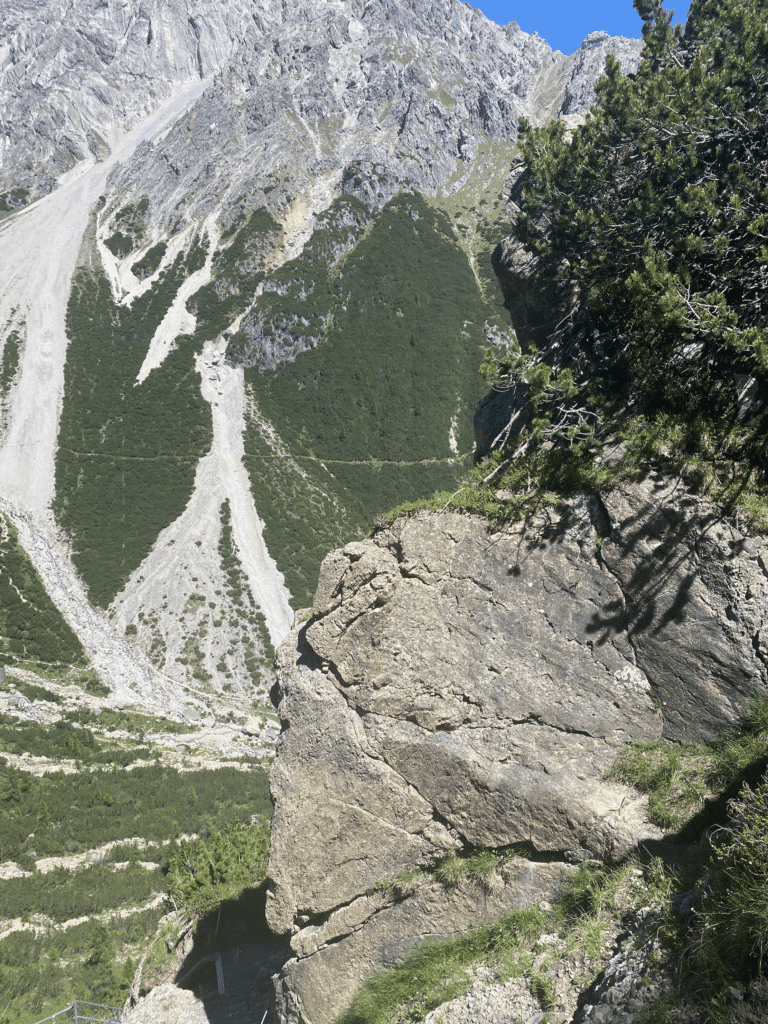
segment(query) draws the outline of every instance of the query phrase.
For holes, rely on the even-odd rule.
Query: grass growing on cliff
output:
[[[477,977],[474,969],[483,965],[499,983],[525,976],[531,992],[545,1011],[558,1005],[553,980],[561,962],[576,954],[586,972],[585,986],[604,964],[604,934],[641,907],[662,902],[670,895],[671,879],[656,862],[644,869],[631,861],[613,870],[583,864],[572,872],[552,906],[512,911],[494,923],[477,927],[458,937],[427,941],[408,954],[400,964],[372,976],[334,1024],[402,1024],[423,1020],[436,1007],[467,992]],[[407,898],[434,879],[449,887],[472,880],[481,892],[502,881],[506,865],[513,865],[517,854],[511,849],[497,852],[488,850],[466,857],[447,857],[430,876],[417,871],[376,887],[398,900]]]
[[[466,992],[472,983],[471,968],[479,962],[487,960],[505,964],[510,976],[522,976],[533,962],[533,950],[546,922],[546,915],[536,908],[511,912],[495,924],[474,929],[457,938],[436,940],[422,944],[410,953],[402,963],[369,979],[365,987],[354,999],[348,1010],[337,1018],[335,1024],[391,1024],[395,1022],[423,1020],[427,1013],[441,1004]]]
[[[758,770],[768,759],[768,698],[757,698],[751,705],[740,726],[712,744],[670,744],[663,740],[634,743],[621,754],[608,774],[608,778],[629,784],[648,795],[651,821],[667,831],[683,829],[700,812],[702,801],[726,790],[741,779],[749,769]]]
[[[720,505],[723,515],[737,515],[743,528],[759,532],[768,530],[768,480],[738,457],[747,432],[738,425],[726,434],[709,431],[703,422],[682,422],[671,416],[660,416],[652,423],[639,416],[615,423],[616,429],[610,439],[611,446],[622,445],[616,459],[609,465],[602,460],[600,445],[574,445],[569,448],[553,447],[532,442],[529,448],[513,458],[513,449],[497,451],[462,477],[453,490],[442,490],[415,500],[401,502],[379,517],[381,524],[421,510],[438,511],[449,509],[485,516],[496,527],[532,516],[546,507],[556,507],[578,492],[599,493],[620,480],[642,479],[651,469],[679,479],[685,486]],[[517,438],[516,444],[523,444],[525,436]]]

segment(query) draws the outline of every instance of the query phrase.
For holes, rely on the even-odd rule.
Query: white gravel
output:
[[[186,87],[128,134],[115,141],[112,155],[102,163],[84,162],[63,177],[58,190],[0,224],[0,330],[26,319],[26,339],[18,381],[11,392],[5,434],[0,439],[0,508],[14,520],[23,546],[37,568],[52,599],[77,634],[97,670],[120,702],[141,701],[160,712],[186,698],[176,681],[157,671],[138,649],[121,637],[125,615],[114,621],[91,608],[69,558],[69,550],[49,511],[54,489],[56,443],[63,396],[66,350],[65,317],[73,273],[90,214],[116,164],[129,158],[139,143],[159,136],[201,95],[209,81],[198,81]],[[178,580],[182,549],[195,539],[200,542],[185,561],[191,574],[203,544],[215,555],[220,531],[219,508],[224,498],[230,499],[234,538],[255,598],[264,612],[271,639],[276,645],[290,629],[293,616],[284,582],[262,541],[263,524],[255,508],[243,458],[244,400],[243,374],[223,365],[222,352],[210,348],[198,360],[203,397],[211,404],[214,428],[213,448],[198,464],[194,493],[183,515],[164,531],[144,564],[133,575],[120,599],[126,613],[141,607],[157,607],[157,600]],[[210,278],[210,255],[205,266],[184,283],[154,338],[136,383],[141,381],[165,359],[179,333],[194,329],[194,319],[185,309],[185,300]],[[119,301],[129,302],[150,283],[140,282],[126,295],[123,288],[134,279],[108,257],[104,259]],[[215,227],[211,216],[203,226],[215,243]]]

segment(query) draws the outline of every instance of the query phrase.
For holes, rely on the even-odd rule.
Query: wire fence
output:
[[[120,1008],[76,1000],[72,1004],[50,1016],[36,1023],[39,1024],[78,1024],[121,1024],[121,1012]]]

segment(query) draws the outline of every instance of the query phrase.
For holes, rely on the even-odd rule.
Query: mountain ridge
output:
[[[303,254],[343,197],[363,201],[375,220],[400,188],[425,190],[450,208],[468,188],[476,193],[490,168],[500,185],[520,112],[536,118],[535,103],[558,104],[572,62],[512,24],[502,28],[457,1],[438,14],[431,6],[394,2],[381,5],[354,3],[305,4],[288,12],[273,2],[209,9],[201,43],[194,32],[198,8],[186,2],[165,7],[163,34],[155,5],[111,4],[96,18],[93,4],[69,16],[63,3],[17,8],[2,49],[3,180],[34,195],[53,186],[50,167],[66,170],[56,191],[2,223],[5,280],[25,283],[0,297],[3,337],[21,336],[19,367],[5,396],[6,428],[0,459],[8,500],[34,515],[53,543],[67,542],[46,511],[53,495],[53,455],[58,442],[56,489],[59,518],[73,500],[94,504],[84,491],[67,493],[62,462],[65,447],[77,451],[83,443],[56,436],[75,413],[62,379],[65,351],[74,361],[78,339],[66,333],[62,311],[88,208],[95,205],[93,255],[106,268],[117,318],[151,299],[183,253],[199,252],[199,276],[182,285],[157,327],[137,385],[143,390],[186,330],[207,352],[196,373],[219,378],[219,389],[232,387],[242,372],[222,361],[228,335],[235,334],[236,367],[256,338],[289,339],[288,351],[268,339],[276,363],[318,343],[339,315],[333,297],[317,307],[316,270],[332,284],[358,240],[354,232],[315,256],[315,277],[309,280]],[[173,613],[162,608],[177,561],[162,556],[163,571],[136,569],[132,582],[111,611],[119,630],[134,630],[143,653],[166,651],[158,665],[165,675],[187,675],[192,664],[222,686],[221,655],[193,638],[193,659],[170,640],[192,594],[219,589],[212,566],[203,572],[187,539],[185,582]],[[345,513],[346,492],[320,460],[307,461],[294,442],[290,460],[281,462],[298,488],[310,477],[321,508],[338,510],[312,543],[314,564],[300,577],[307,596],[323,553],[369,518],[369,511]],[[168,92],[170,80],[179,90],[155,129],[137,125],[120,150],[87,150],[88,124],[106,123],[113,134]],[[487,243],[468,220],[456,235],[489,302],[495,288],[489,269],[476,267],[474,249]],[[256,485],[259,410],[254,404],[256,376],[239,401],[257,417],[244,427],[252,488]],[[642,44],[599,36],[588,45],[594,59],[611,47],[631,62]],[[469,391],[445,422],[446,441],[468,420],[473,396]],[[49,232],[46,218],[71,234],[58,244],[55,257],[37,255]],[[220,502],[209,510],[210,532],[197,550],[216,550]],[[277,578],[256,602],[272,609],[284,601]],[[289,623],[268,609],[270,640],[278,643]],[[84,572],[79,549],[104,543],[69,534],[79,572]],[[43,267],[58,275],[63,253],[69,262],[53,291],[41,276]],[[275,532],[284,513],[276,495],[266,532]],[[75,456],[80,480],[92,473],[92,455]],[[419,453],[415,457],[455,458],[455,439],[444,450]],[[238,557],[250,543],[235,516]],[[45,294],[59,298],[40,321],[39,300]],[[46,439],[34,464],[27,458],[28,444]],[[27,131],[34,122],[42,151],[31,149]],[[218,412],[227,451],[232,451],[233,435]],[[434,476],[414,486],[433,489],[449,481]],[[66,207],[78,217],[65,229],[58,210]],[[40,120],[30,96],[45,107],[53,121]],[[149,598],[142,575],[156,579],[157,592]],[[210,633],[217,615],[190,628]],[[280,317],[263,317],[271,295]],[[472,343],[479,355],[483,338],[476,325]],[[260,571],[246,572],[258,594]],[[270,223],[254,230],[261,207]],[[412,484],[392,497],[418,495]],[[140,499],[151,510],[155,488]],[[37,338],[58,338],[52,351]],[[133,269],[154,259],[137,279]],[[423,39],[432,40],[425,65]],[[220,401],[212,389],[209,410]],[[593,64],[578,73],[590,79]]]
[[[560,54],[513,23],[501,28],[457,0],[437,5],[407,0],[212,4],[149,1],[4,3],[0,70],[0,507],[102,683],[101,706],[200,724],[201,746],[216,751],[232,733],[234,746],[269,757],[275,748],[272,651],[290,631],[295,611],[310,603],[324,554],[367,533],[375,516],[397,502],[454,487],[472,459],[471,412],[482,388],[476,373],[485,346],[508,329],[488,256],[505,229],[504,183],[515,151],[519,116],[543,124],[564,106],[585,111],[607,51],[616,53],[631,72],[643,43],[592,35],[581,58]],[[26,686],[30,670],[66,687],[83,668],[35,659],[21,629],[0,639],[9,679]]]

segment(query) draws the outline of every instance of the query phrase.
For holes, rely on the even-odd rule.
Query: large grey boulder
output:
[[[467,880],[447,889],[438,882],[425,883],[411,899],[394,902],[378,895],[363,897],[349,908],[342,908],[323,926],[307,928],[294,940],[300,955],[286,965],[275,986],[276,1017],[284,1024],[306,1024],[329,1020],[348,1005],[360,985],[361,967],[366,974],[390,966],[394,960],[401,959],[417,944],[455,934],[497,919],[511,910],[528,908],[546,898],[553,898],[575,866],[558,863],[532,863],[521,858],[515,860],[486,887]]]
[[[645,800],[604,777],[623,746],[634,740],[711,738],[734,725],[752,697],[768,692],[765,643],[768,549],[719,516],[716,506],[659,475],[643,480],[622,484],[601,498],[583,497],[493,534],[481,519],[455,514],[422,513],[329,555],[323,564],[310,622],[297,627],[278,652],[281,734],[270,779],[275,806],[267,915],[274,931],[292,934],[294,954],[277,987],[280,1021],[327,1024],[370,971],[389,965],[427,935],[460,932],[476,912],[470,892],[460,907],[431,886],[393,906],[375,884],[417,868],[427,869],[450,853],[527,843],[560,867],[588,856],[615,862],[660,834],[647,822]],[[512,879],[496,894],[491,916],[537,900],[556,883],[551,876],[522,891]]]

